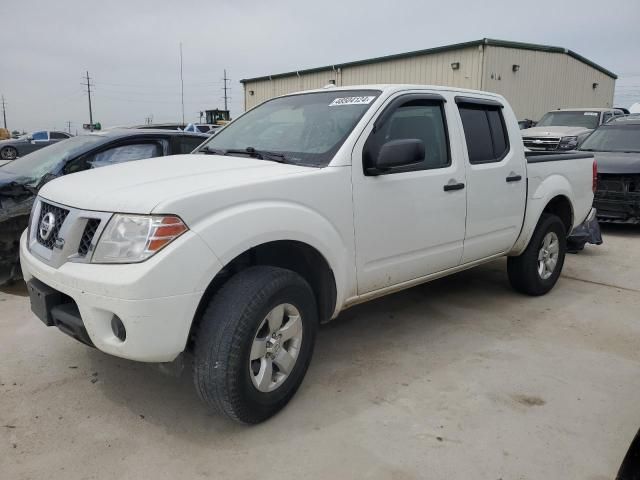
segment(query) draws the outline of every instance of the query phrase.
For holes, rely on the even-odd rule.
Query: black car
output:
[[[0,284],[20,277],[19,260],[19,237],[27,227],[32,204],[39,189],[47,182],[57,177],[81,171],[129,161],[175,154],[189,153],[210,137],[204,134],[162,130],[112,130],[74,137],[17,159],[0,168]]]
[[[595,152],[598,169],[598,183],[593,206],[597,209],[598,220],[602,221],[632,223],[640,224],[640,118],[633,116],[614,118],[609,122],[600,126],[584,141],[579,150]]]

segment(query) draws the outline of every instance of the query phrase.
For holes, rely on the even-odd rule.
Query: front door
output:
[[[468,99],[457,97],[456,101],[458,107],[468,150],[467,183],[467,219],[462,264],[507,252],[514,244],[521,230],[526,204],[526,175],[524,153],[519,131],[515,129],[516,122],[515,117],[509,119],[513,129],[511,137],[519,140],[518,145],[510,145],[508,128],[505,122],[503,106],[499,102],[491,100]]]
[[[352,170],[358,294],[362,294],[405,282],[458,265],[461,259],[465,229],[466,197],[463,149],[459,138],[450,138],[447,128],[447,120],[457,114],[453,105],[438,94],[414,94],[400,95],[392,98],[376,121],[368,125],[353,151]],[[384,143],[401,139],[420,139],[425,145],[425,155],[421,162],[408,166],[372,173],[368,168]]]

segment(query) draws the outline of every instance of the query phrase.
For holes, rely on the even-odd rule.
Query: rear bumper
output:
[[[159,259],[134,265],[106,265],[67,263],[59,268],[51,267],[30,252],[27,247],[26,234],[22,234],[20,245],[21,264],[25,281],[35,279],[67,297],[76,305],[80,323],[85,330],[89,343],[66,331],[66,333],[111,355],[134,360],[150,362],[168,362],[174,360],[185,348],[194,316],[205,287],[203,261],[206,254],[210,259],[211,253],[197,236],[184,236],[176,241],[183,243],[179,252],[175,249],[170,256],[180,264],[181,269],[169,268],[169,272],[164,264],[173,262]],[[113,316],[118,317],[126,329],[126,337],[124,342],[117,337],[112,328]],[[160,287],[163,282],[173,284],[173,291],[186,293],[158,297],[150,296],[149,292],[166,290],[170,286]],[[73,332],[81,330],[70,328]]]

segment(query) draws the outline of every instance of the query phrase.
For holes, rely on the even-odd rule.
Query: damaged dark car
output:
[[[21,278],[19,262],[19,238],[23,231],[27,228],[31,207],[39,189],[47,182],[60,176],[86,170],[134,160],[191,152],[210,136],[203,134],[174,131],[130,130],[113,130],[70,138],[15,160],[0,168],[0,285]]]
[[[598,167],[598,183],[594,203],[599,221],[623,223],[640,224],[640,117],[623,117],[614,119],[595,130],[584,142],[578,150],[594,152]]]

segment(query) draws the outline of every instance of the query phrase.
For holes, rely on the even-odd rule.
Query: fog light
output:
[[[111,322],[111,326],[113,334],[120,340],[124,342],[126,338],[126,330],[123,323],[117,315],[113,315]]]

